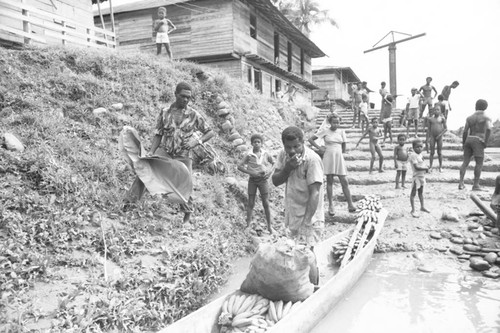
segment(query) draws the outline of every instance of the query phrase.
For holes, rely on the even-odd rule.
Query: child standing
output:
[[[369,173],[372,174],[373,172],[373,166],[376,158],[375,154],[378,154],[379,158],[379,173],[383,172],[383,157],[380,145],[379,146],[378,140],[383,138],[381,131],[378,127],[378,118],[372,118],[371,122],[372,124],[363,135],[359,140],[355,147],[357,148],[360,142],[368,135],[369,137],[369,146],[371,155],[370,164],[370,169]]]
[[[389,135],[391,145],[393,141],[392,138],[392,108],[393,98],[392,96],[388,94],[384,99],[384,103],[381,110],[381,116],[380,114],[381,121],[383,125],[384,131],[384,136],[382,144],[384,144],[388,133]]]
[[[169,58],[172,59],[172,53],[170,47],[169,37],[168,34],[176,29],[175,25],[171,21],[166,18],[167,13],[167,9],[164,7],[160,7],[157,14],[158,18],[154,23],[154,30],[156,34],[157,55],[161,54],[161,49],[164,44],[166,51]]]
[[[427,119],[427,129],[426,136],[430,146],[430,161],[429,170],[432,170],[435,149],[437,144],[437,152],[439,164],[439,172],[442,172],[442,156],[443,136],[447,129],[446,120],[441,113],[441,108],[438,106],[436,106],[433,111],[433,116]]]
[[[271,222],[271,218],[268,199],[269,188],[268,183],[268,179],[273,172],[273,168],[268,167],[269,164],[274,165],[274,162],[272,156],[262,148],[263,140],[263,136],[259,134],[254,134],[251,138],[252,149],[245,155],[238,165],[238,170],[249,175],[248,188],[247,226],[247,229],[251,224],[257,189],[259,190],[266,218],[267,226],[270,233],[272,233]]]
[[[399,134],[397,138],[398,142],[394,149],[394,158],[395,168],[397,171],[395,180],[396,184],[395,188],[398,189],[400,188],[399,183],[400,178],[401,180],[401,187],[406,189],[405,182],[406,174],[407,170],[408,154],[408,149],[405,149],[406,135],[404,134]]]
[[[362,96],[362,101],[359,106],[360,110],[359,116],[361,120],[361,127],[362,131],[365,131],[365,124],[366,126],[366,130],[367,130],[369,126],[368,109],[368,95],[364,94]]]
[[[411,88],[411,95],[408,99],[406,106],[407,133],[407,137],[409,137],[409,128],[413,122],[414,123],[415,133],[415,138],[417,137],[418,131],[418,116],[420,101],[421,96],[417,88]]]
[[[428,170],[428,167],[424,163],[424,158],[422,153],[423,149],[423,142],[419,139],[415,139],[412,143],[413,148],[413,152],[409,154],[409,161],[411,165],[413,174],[412,183],[412,188],[410,196],[411,209],[411,215],[416,218],[420,216],[416,213],[415,208],[414,200],[417,190],[421,208],[421,211],[429,213],[429,210],[426,209],[424,205],[423,191],[425,183],[425,174]]]

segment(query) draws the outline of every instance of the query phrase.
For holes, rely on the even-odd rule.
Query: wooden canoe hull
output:
[[[333,277],[320,275],[320,282],[321,288],[308,298],[299,306],[293,310],[293,316],[290,312],[285,319],[280,321],[266,331],[272,333],[302,333],[311,331],[351,289],[355,285],[370,263],[378,237],[388,215],[388,211],[384,209],[379,212],[379,218],[374,235],[367,244],[343,269],[338,271]],[[224,301],[228,295],[224,295],[167,327],[158,333],[218,333],[220,328],[217,322]],[[348,235],[351,230],[346,230],[318,244],[315,248],[316,255],[320,272],[329,270],[332,245]]]

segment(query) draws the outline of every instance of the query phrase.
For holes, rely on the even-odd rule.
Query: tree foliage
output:
[[[273,4],[299,29],[307,36],[309,36],[313,27],[321,24],[328,23],[335,27],[339,27],[334,19],[330,16],[329,10],[321,9],[318,1],[312,0],[272,0]]]

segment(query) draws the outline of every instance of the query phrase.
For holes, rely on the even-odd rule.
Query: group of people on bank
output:
[[[274,162],[273,156],[263,148],[264,138],[262,134],[256,133],[250,139],[252,148],[241,158],[237,169],[249,175],[248,188],[247,226],[251,225],[257,191],[261,196],[269,232],[273,232],[268,199],[270,178],[276,187],[286,183],[285,194],[285,225],[288,229],[290,236],[306,243],[313,244],[319,240],[325,219],[324,212],[323,179],[326,174],[328,214],[335,215],[332,189],[334,177],[338,177],[348,205],[349,212],[356,212],[351,196],[347,179],[347,168],[343,155],[346,151],[347,138],[344,130],[340,128],[341,118],[333,111],[327,118],[327,126],[322,126],[308,141],[317,151],[307,147],[303,131],[299,128],[294,126],[287,127],[281,134],[282,148]],[[148,155],[166,156],[181,162],[192,172],[193,149],[214,137],[215,133],[201,114],[189,106],[193,91],[189,84],[182,82],[175,87],[175,103],[161,110],[158,116],[150,151]],[[476,159],[475,182],[473,189],[477,189],[482,163],[485,148],[490,133],[491,121],[484,113],[487,107],[487,101],[478,100],[475,113],[467,119],[463,137],[464,151],[464,163],[460,171],[460,188],[463,188],[463,176],[472,156]],[[394,161],[397,172],[396,187],[405,186],[406,165],[409,161],[413,172],[411,197],[412,215],[417,216],[413,201],[418,191],[422,211],[426,211],[423,199],[423,187],[425,183],[425,173],[430,169],[424,163],[422,152],[424,143],[418,138],[412,141],[412,152],[404,148],[407,136],[400,134],[394,152]],[[372,172],[376,152],[381,157],[379,163],[379,172],[383,172],[383,159],[378,141],[384,138],[378,126],[378,118],[373,118],[369,127],[356,146],[368,135],[372,158],[369,171]],[[140,179],[136,178],[127,196],[126,202],[132,203],[140,199],[145,191],[145,187]],[[189,222],[193,209],[191,196],[186,204],[181,205],[185,223]],[[324,145],[317,144],[317,139],[323,139]]]

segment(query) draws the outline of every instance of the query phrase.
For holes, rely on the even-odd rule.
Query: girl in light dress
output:
[[[347,177],[347,170],[343,154],[346,150],[346,135],[343,129],[339,128],[340,122],[340,118],[337,114],[333,113],[327,116],[327,120],[330,125],[329,127],[320,128],[318,132],[309,139],[310,144],[317,149],[323,157],[324,174],[327,176],[327,194],[329,206],[329,215],[335,215],[335,210],[333,204],[333,184],[334,176],[338,176],[345,197],[348,204],[349,213],[357,211],[353,204],[349,188]],[[320,138],[324,139],[325,144],[324,146],[320,146],[314,141]]]

